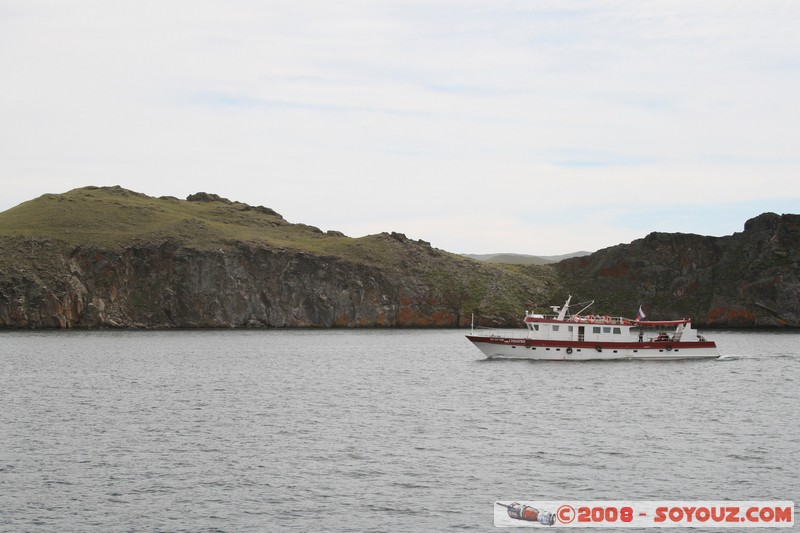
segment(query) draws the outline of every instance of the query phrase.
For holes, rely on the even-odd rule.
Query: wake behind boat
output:
[[[594,302],[590,302],[575,314],[569,314],[571,295],[563,307],[552,307],[556,315],[526,313],[524,321],[527,329],[516,336],[496,334],[478,335],[474,330],[466,337],[489,358],[499,358],[570,361],[629,359],[646,360],[668,360],[718,358],[719,353],[715,343],[706,339],[693,328],[690,319],[666,321],[644,321],[642,311],[636,319],[589,314],[583,314]]]

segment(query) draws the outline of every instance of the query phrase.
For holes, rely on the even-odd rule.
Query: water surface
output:
[[[798,333],[707,332],[725,354],[720,360],[676,362],[542,362],[485,360],[459,330],[63,332],[0,332],[0,531],[492,531],[494,500],[800,500],[798,484],[800,351]]]

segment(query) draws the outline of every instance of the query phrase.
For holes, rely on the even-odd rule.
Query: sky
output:
[[[183,197],[201,191],[273,209],[289,220],[353,236],[396,231],[454,253],[509,253],[552,255],[595,250],[640,238],[654,231],[725,235],[743,230],[744,221],[766,211],[800,214],[800,2],[773,0],[540,1],[532,0],[226,0],[90,1],[0,0],[0,212],[46,193],[62,193],[78,187],[118,185],[147,195]]]

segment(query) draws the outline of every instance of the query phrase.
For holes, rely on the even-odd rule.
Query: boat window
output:
[[[553,327],[553,331],[559,331],[559,327],[561,326],[555,325],[551,326]]]
[[[616,334],[621,334],[621,328],[617,327],[614,327],[613,329],[613,333]]]
[[[603,329],[603,333],[611,333],[611,327],[607,326],[604,326]]]
[[[535,331],[538,331],[539,329],[539,324],[533,324],[532,326]]]
[[[595,326],[594,328],[593,326],[593,333],[598,334],[601,332],[601,328],[599,326]]]
[[[572,333],[573,331],[573,326],[568,326],[568,332]]]

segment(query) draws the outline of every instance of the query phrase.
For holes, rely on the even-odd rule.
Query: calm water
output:
[[[459,331],[268,331],[0,333],[0,531],[492,531],[494,500],[679,500],[800,500],[800,425],[800,333],[707,332],[725,355],[722,360],[683,362],[605,362],[567,363],[484,360]]]

